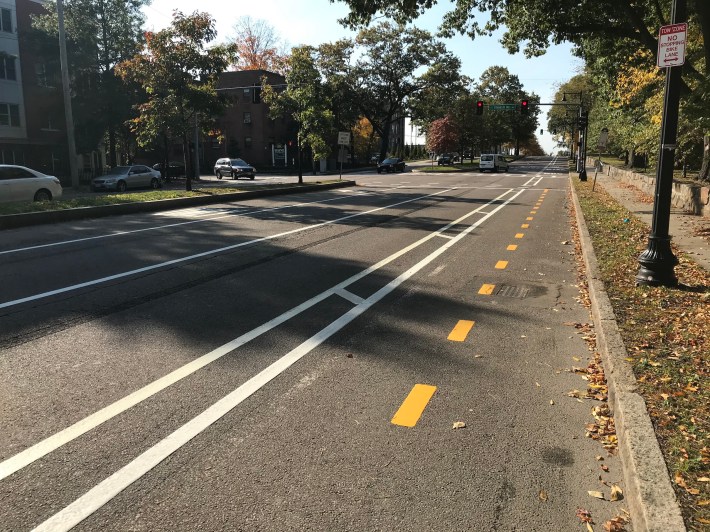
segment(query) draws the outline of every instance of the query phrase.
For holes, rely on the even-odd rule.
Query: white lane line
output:
[[[0,309],[6,308],[76,290],[151,271],[173,265],[213,255],[262,242],[336,223],[349,219],[409,203],[454,190],[455,187],[400,202],[324,222],[295,229],[288,231],[235,244],[152,265],[93,280],[6,302],[0,303]]]
[[[502,201],[505,196],[513,192],[512,188],[498,197],[446,225],[437,231],[428,235],[316,296],[287,311],[279,316],[177,369],[155,381],[111,404],[0,463],[0,480],[5,478],[62,446],[181,380],[263,334],[310,308],[397,259],[435,237],[438,232],[445,231],[474,215],[495,202]]]
[[[69,505],[36,527],[34,531],[66,531],[77,525],[111,500],[122,491],[154,468],[169,456],[224,416],[269,382],[278,376],[390,293],[445,252],[465,236],[523,192],[522,189],[491,213],[480,219],[452,240],[446,243],[362,302],[294,349],[250,379],[226,396],[140,455],[121,469],[107,478]]]
[[[356,305],[362,304],[364,300],[363,298],[351,292],[342,288],[334,291],[335,294],[339,296]]]
[[[456,237],[444,234],[439,233],[437,236],[446,239],[452,239]],[[486,214],[488,213],[484,213],[482,214]]]
[[[279,211],[280,210],[336,201],[344,199],[343,195],[329,199],[298,203],[277,207],[260,209],[249,211],[245,208],[234,209],[230,209],[231,212],[222,212],[210,217],[213,213],[209,213],[199,219],[173,223],[126,231],[122,231],[82,238],[68,240],[45,244],[0,251],[0,255],[15,253],[88,241],[119,236],[194,224],[217,220],[225,218]],[[194,212],[196,209],[182,209],[177,211],[167,211],[163,213],[153,213],[154,216],[184,216],[188,213]],[[360,194],[374,195],[374,193],[367,193],[363,192]]]

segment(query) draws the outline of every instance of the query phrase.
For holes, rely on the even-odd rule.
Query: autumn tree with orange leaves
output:
[[[234,36],[230,41],[236,47],[237,59],[233,66],[237,70],[264,70],[285,75],[288,54],[286,50],[286,46],[269,23],[261,19],[253,19],[249,16],[240,17],[233,27]]]

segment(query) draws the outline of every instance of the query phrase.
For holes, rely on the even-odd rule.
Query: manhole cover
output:
[[[529,293],[529,288],[525,287],[517,286],[510,286],[504,285],[498,290],[497,295],[505,297],[524,299]]]

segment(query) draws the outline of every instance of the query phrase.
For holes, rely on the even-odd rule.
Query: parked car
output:
[[[446,153],[441,155],[437,158],[437,165],[441,166],[442,165],[452,165],[455,161],[455,157],[451,154]]]
[[[482,154],[480,158],[479,166],[479,170],[482,172],[486,170],[490,170],[492,172],[497,172],[500,170],[509,171],[509,163],[502,154]]]
[[[0,202],[21,201],[48,201],[61,197],[63,191],[59,179],[54,176],[46,175],[40,172],[23,166],[0,164]]]
[[[158,163],[153,165],[153,169],[159,171],[162,177],[166,179],[177,177],[186,176],[186,171],[184,163],[176,161],[170,161],[168,164],[168,169],[167,173],[163,172],[163,167],[164,163]]]
[[[155,189],[162,188],[161,175],[159,171],[150,168],[144,165],[133,165],[129,166],[118,166],[111,169],[105,175],[94,178],[91,183],[91,191],[114,190],[123,192],[130,188],[141,188],[149,187]]]
[[[218,179],[222,179],[223,176],[229,176],[237,180],[240,177],[248,177],[253,180],[255,177],[256,172],[255,168],[250,165],[243,160],[238,158],[221,158],[216,161],[214,168],[215,175]]]
[[[400,158],[395,158],[391,157],[385,159],[377,165],[377,173],[388,172],[403,172],[406,166],[404,160]]]

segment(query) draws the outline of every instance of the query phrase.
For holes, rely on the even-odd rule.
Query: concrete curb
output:
[[[281,195],[354,186],[357,182],[349,180],[344,180],[335,183],[319,184],[310,184],[278,188],[273,188],[233,193],[170,199],[92,207],[84,207],[63,210],[6,215],[0,215],[0,230],[35,225],[116,215],[143,212],[151,212],[231,201],[278,195]]]
[[[598,272],[596,257],[573,183],[574,176],[570,173],[570,182],[589,288],[592,315],[596,333],[598,350],[602,357],[609,390],[609,403],[614,415],[625,482],[625,499],[629,507],[634,531],[663,532],[687,531],[644,400],[636,391],[636,380],[630,366],[626,361],[627,353],[616,323],[614,312]]]

